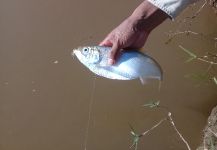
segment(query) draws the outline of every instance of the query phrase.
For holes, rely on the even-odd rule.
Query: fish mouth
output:
[[[73,49],[71,53],[71,54],[73,57],[79,55],[80,53],[80,51],[76,49]]]
[[[71,53],[72,56],[75,56],[77,50],[75,49],[73,49]]]
[[[73,49],[71,53],[72,58],[75,59],[75,57],[78,55],[75,55],[79,52],[77,52],[78,50],[77,49]]]
[[[73,49],[73,52],[72,50],[71,54],[73,58],[76,57],[80,60],[81,59],[83,59],[83,56],[80,50],[78,49]]]

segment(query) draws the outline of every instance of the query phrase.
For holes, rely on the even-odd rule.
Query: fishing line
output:
[[[158,90],[160,93],[162,85],[162,81],[159,81],[158,86]]]
[[[84,141],[84,150],[87,150],[87,145],[89,133],[90,124],[91,118],[93,107],[94,97],[96,85],[96,76],[94,76],[93,81],[93,83],[91,95],[89,103],[88,112],[88,119],[86,129]]]

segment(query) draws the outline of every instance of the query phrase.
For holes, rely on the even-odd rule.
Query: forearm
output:
[[[145,0],[144,2],[143,2],[137,7],[129,18],[130,21],[131,19],[133,23],[134,21],[135,27],[135,29],[138,30],[142,31],[144,30],[148,32],[149,32],[159,25],[160,24],[170,16],[168,15],[163,11],[149,2]]]
[[[173,19],[181,13],[188,5],[193,3],[199,0],[146,0],[157,7],[166,13]]]

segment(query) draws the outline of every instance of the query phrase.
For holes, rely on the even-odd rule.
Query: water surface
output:
[[[44,0],[0,0],[0,7],[0,87],[0,150],[61,150],[83,150],[88,116],[90,97],[93,85],[94,75],[79,63],[76,59],[72,59],[70,53],[72,48],[87,44],[97,44],[111,30],[130,14],[141,1],[109,0],[75,1],[67,0]],[[165,44],[168,38],[164,33],[177,28],[178,23],[168,20],[153,32],[148,40],[144,50],[159,61],[164,71],[164,79],[160,93],[157,84],[142,86],[138,80],[132,81],[115,81],[97,77],[92,109],[89,132],[87,143],[87,150],[94,150],[129,149],[131,142],[129,123],[139,132],[146,131],[166,115],[160,110],[143,109],[142,105],[154,99],[160,100],[161,104],[170,108],[177,127],[192,147],[193,150],[200,144],[202,135],[202,130],[205,125],[207,116],[216,102],[217,94],[215,84],[202,84],[198,87],[196,82],[185,78],[186,73],[203,72],[209,66],[199,62],[185,64],[186,54],[177,46],[181,44],[187,48],[194,49],[197,54],[203,54],[207,50],[216,51],[213,42],[194,36],[181,36],[175,39],[169,44]],[[165,123],[142,139],[139,145],[139,149],[166,150],[170,149],[179,150],[185,149],[185,146],[168,123]],[[190,28],[196,32],[203,33],[211,37],[217,34],[217,19],[210,9],[204,8],[199,17],[195,19]],[[191,13],[190,8],[185,14]],[[188,29],[189,25],[183,28]]]

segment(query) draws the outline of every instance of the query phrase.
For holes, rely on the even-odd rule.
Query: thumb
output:
[[[117,42],[113,43],[111,50],[109,54],[108,64],[111,65],[113,65],[115,62],[118,50],[119,50],[119,46]]]

